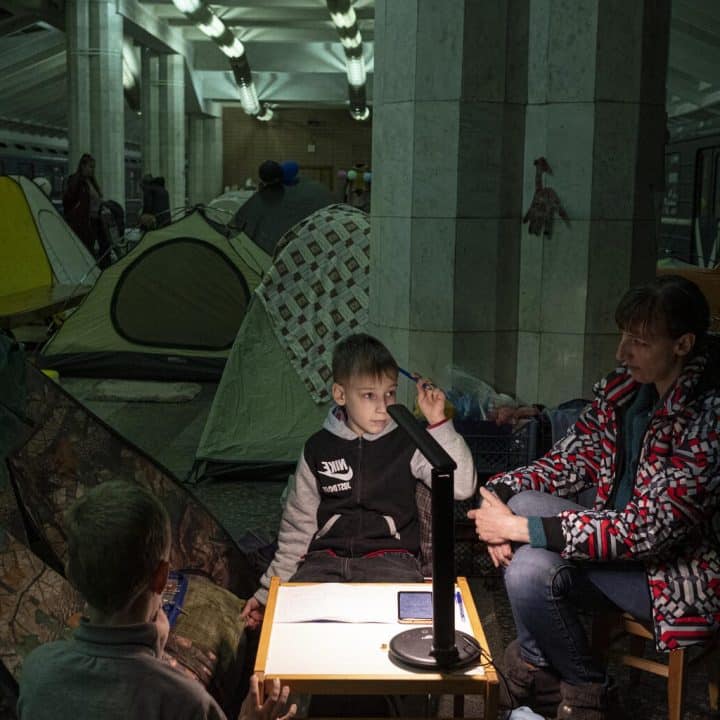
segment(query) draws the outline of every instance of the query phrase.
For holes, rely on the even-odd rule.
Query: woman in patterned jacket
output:
[[[621,336],[616,356],[621,366],[595,386],[595,398],[571,429],[545,456],[527,466],[493,478],[482,491],[482,507],[469,513],[496,566],[502,566],[518,637],[506,650],[507,704],[533,704],[537,711],[560,718],[598,720],[607,717],[608,683],[605,669],[595,662],[578,615],[581,608],[609,605],[630,613],[654,626],[657,649],[663,651],[709,640],[720,624],[720,547],[713,523],[720,503],[720,352],[708,333],[710,314],[707,302],[695,283],[678,276],[661,276],[650,284],[627,291],[615,313]]]

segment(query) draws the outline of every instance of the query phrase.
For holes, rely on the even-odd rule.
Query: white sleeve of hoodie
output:
[[[471,497],[476,488],[477,476],[475,467],[471,452],[464,438],[455,430],[452,420],[449,419],[440,424],[428,429],[431,434],[456,463],[457,467],[454,473],[454,499],[463,500]],[[432,466],[418,449],[411,458],[411,470],[414,476],[420,479],[429,487],[431,486],[431,476]]]
[[[268,592],[271,578],[276,575],[283,581],[287,581],[296,571],[301,559],[306,553],[310,543],[317,529],[317,510],[320,500],[316,480],[307,464],[303,451],[294,476],[291,476],[289,490],[278,533],[278,548],[272,561],[260,581],[260,587],[253,596],[264,606],[267,602]]]

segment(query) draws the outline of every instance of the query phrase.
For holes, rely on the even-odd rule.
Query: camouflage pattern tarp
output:
[[[70,636],[70,619],[82,611],[84,604],[80,596],[63,577],[48,567],[23,544],[4,531],[0,531],[0,659],[17,681],[24,657],[38,646],[47,642]]]
[[[255,588],[253,572],[247,558],[216,519],[172,474],[119,435],[61,388],[30,365],[26,365],[27,404],[25,413],[32,421],[35,429],[23,447],[11,455],[8,462],[12,479],[33,528],[48,545],[58,562],[52,562],[53,566],[62,567],[66,558],[67,546],[62,517],[70,505],[90,487],[111,479],[138,483],[151,490],[165,505],[171,517],[173,540],[170,565],[177,570],[190,569],[205,575],[221,586],[244,598],[249,597]]]

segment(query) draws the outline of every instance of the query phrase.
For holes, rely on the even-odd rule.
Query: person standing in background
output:
[[[107,243],[101,242],[103,232],[100,219],[100,207],[102,200],[102,193],[95,177],[95,160],[90,154],[86,153],[81,156],[76,172],[69,176],[63,198],[63,207],[65,219],[89,251],[98,261],[99,267],[106,267],[109,263],[109,254],[99,257],[95,249],[96,241],[100,248]]]

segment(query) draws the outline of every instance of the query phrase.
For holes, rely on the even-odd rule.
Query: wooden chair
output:
[[[686,674],[689,667],[703,660],[707,668],[709,703],[711,711],[717,711],[719,704],[720,678],[720,648],[715,641],[702,649],[699,654],[691,659],[689,649],[676,649],[667,653],[667,664],[643,657],[646,641],[654,641],[654,634],[649,626],[637,620],[631,614],[615,612],[598,615],[594,620],[592,632],[592,644],[595,655],[601,662],[606,662],[611,644],[617,637],[629,636],[629,652],[621,654],[618,659],[620,663],[639,671],[649,672],[667,679],[668,720],[681,720],[683,707]]]

